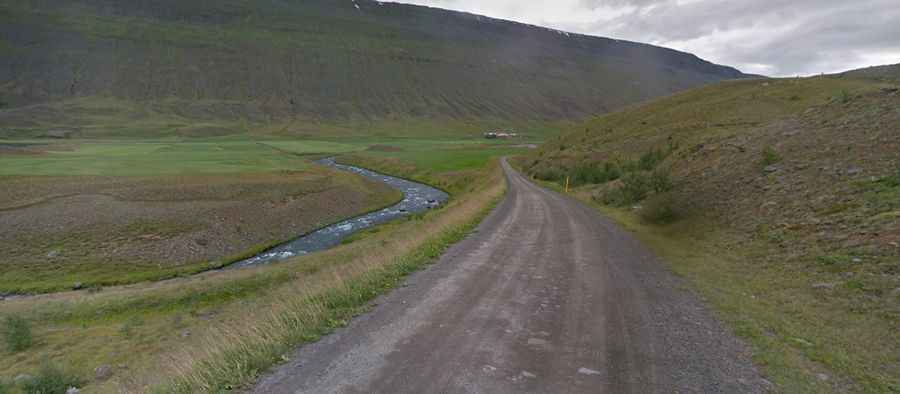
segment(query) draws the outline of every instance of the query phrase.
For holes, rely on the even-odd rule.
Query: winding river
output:
[[[402,192],[404,196],[402,201],[390,207],[342,221],[338,223],[319,229],[266,251],[253,257],[232,264],[228,268],[244,268],[262,265],[330,248],[340,244],[343,239],[354,233],[389,221],[400,217],[423,212],[436,207],[446,202],[449,197],[447,193],[430,186],[395,177],[390,176],[362,168],[336,163],[334,158],[326,158],[316,162],[323,165],[354,173],[370,179],[382,182]]]

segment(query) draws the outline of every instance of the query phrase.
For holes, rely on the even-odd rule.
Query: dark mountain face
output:
[[[719,80],[744,77],[738,70],[709,63],[689,54],[642,44],[559,32],[543,28],[445,10],[361,0],[0,0],[0,100],[8,108],[93,96],[110,97],[137,102],[187,103],[256,111],[271,116],[301,116],[315,119],[412,117],[570,119],[619,108],[630,103]],[[173,111],[184,110],[183,104],[168,106]]]

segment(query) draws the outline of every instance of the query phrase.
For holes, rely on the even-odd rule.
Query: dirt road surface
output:
[[[568,197],[537,187],[504,163],[509,189],[506,197],[472,235],[449,250],[435,266],[411,276],[406,286],[379,299],[374,310],[352,321],[348,326],[314,344],[300,348],[286,364],[264,378],[250,391],[262,393],[764,393],[769,387],[756,370],[745,347],[722,327],[661,261],[628,234],[590,208]]]

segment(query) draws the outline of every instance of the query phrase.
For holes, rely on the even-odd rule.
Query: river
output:
[[[339,245],[344,238],[356,232],[405,216],[420,213],[437,207],[446,202],[449,197],[447,193],[427,185],[383,174],[363,168],[336,163],[335,158],[327,158],[317,161],[318,164],[327,166],[354,173],[370,179],[382,182],[402,192],[404,196],[402,201],[390,207],[345,220],[314,231],[247,259],[232,264],[228,268],[243,268],[263,265],[318,251],[324,250]]]

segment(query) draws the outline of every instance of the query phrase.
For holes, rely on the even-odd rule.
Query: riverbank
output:
[[[402,199],[393,205],[369,212],[323,227],[246,259],[237,262],[228,268],[244,268],[268,264],[327,249],[339,245],[344,239],[353,234],[409,215],[420,214],[438,207],[447,202],[449,194],[428,185],[376,172],[368,169],[336,163],[333,157],[315,161],[318,164],[354,174],[375,182],[380,182],[402,193]]]
[[[44,358],[73,376],[79,377],[85,387],[97,392],[142,391],[161,385],[169,387],[172,378],[178,376],[175,387],[191,391],[210,391],[216,388],[235,387],[250,381],[263,367],[279,360],[278,350],[315,339],[363,309],[367,300],[391,287],[404,274],[430,261],[448,244],[465,235],[466,231],[503,191],[496,164],[482,166],[468,170],[477,180],[472,191],[459,194],[444,208],[384,225],[345,245],[284,263],[264,267],[206,273],[159,283],[147,283],[106,289],[96,292],[69,292],[42,296],[35,299],[0,303],[0,314],[20,316],[31,326],[35,344],[26,351],[2,355],[0,378],[8,381],[22,373],[35,374]],[[249,358],[234,358],[233,354],[246,354]]]
[[[189,275],[227,265],[297,236],[350,217],[389,206],[401,200],[402,194],[386,185],[335,169],[312,164],[307,158],[254,142],[162,143],[138,142],[130,143],[81,142],[35,145],[44,151],[34,156],[0,156],[5,171],[19,170],[0,179],[0,294],[29,294],[106,287]],[[299,142],[285,147],[321,146],[313,142]]]

